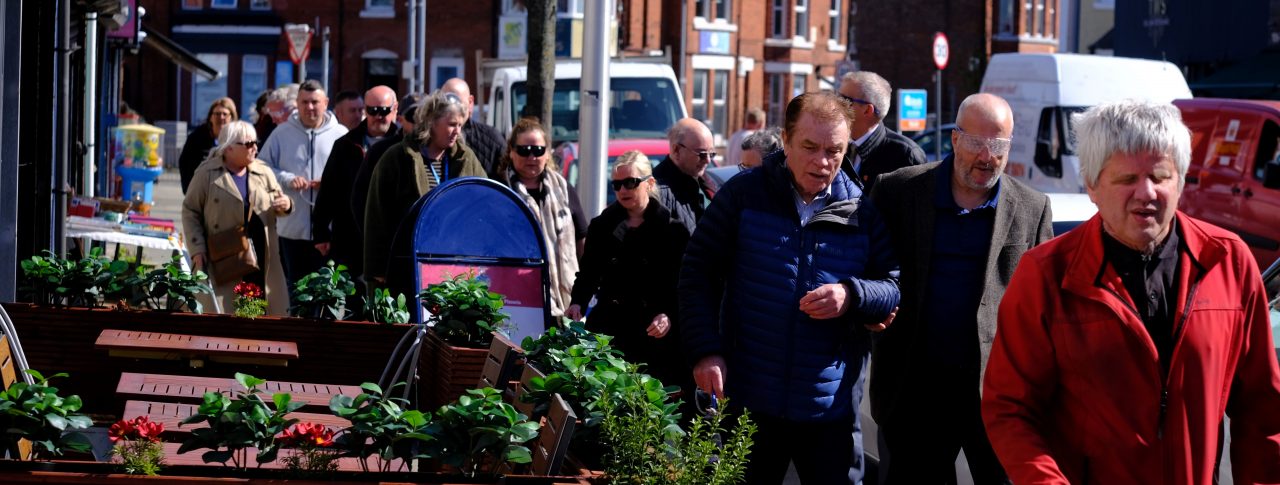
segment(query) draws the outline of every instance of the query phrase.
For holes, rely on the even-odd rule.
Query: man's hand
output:
[[[899,308],[897,306],[887,317],[883,322],[876,324],[865,324],[864,326],[869,330],[873,332],[881,332],[887,329],[892,323],[895,318]]]
[[[659,314],[653,318],[651,324],[647,327],[646,332],[648,336],[656,338],[662,338],[666,336],[671,328],[671,324],[669,318],[664,314]]]
[[[331,243],[327,242],[323,242],[321,243],[317,243],[314,245],[318,252],[323,256],[328,256],[330,248]]]
[[[582,308],[577,304],[572,304],[565,310],[564,316],[569,318],[575,321],[581,321],[583,317]]]
[[[313,180],[309,181],[309,188],[312,190],[319,190],[321,185],[321,180],[319,179],[315,179],[317,180]]]
[[[702,358],[695,366],[693,373],[697,387],[713,395],[718,399],[723,400],[725,396],[723,390],[726,373],[726,365],[724,359],[719,355],[710,355]]]
[[[848,290],[842,283],[834,283],[824,285],[807,293],[800,301],[799,309],[814,319],[829,319],[841,316],[848,310]]]
[[[299,176],[292,179],[290,182],[291,187],[296,191],[300,191],[304,190],[310,186],[309,181],[304,177]]]
[[[272,201],[272,208],[279,213],[287,213],[291,207],[291,199],[283,194],[278,192],[277,191]]]

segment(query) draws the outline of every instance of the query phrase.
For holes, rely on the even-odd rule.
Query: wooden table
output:
[[[95,342],[95,348],[108,350],[110,356],[168,360],[189,360],[193,368],[202,367],[205,360],[224,363],[281,366],[287,366],[289,361],[299,357],[297,344],[293,342],[215,337],[153,332],[103,329]]]

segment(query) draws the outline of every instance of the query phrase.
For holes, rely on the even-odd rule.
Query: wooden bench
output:
[[[166,434],[188,434],[194,429],[207,427],[207,423],[200,423],[181,426],[181,421],[196,413],[200,405],[192,404],[130,400],[126,402],[122,419],[133,419],[139,416],[147,416],[150,421],[163,424]],[[295,418],[300,422],[321,424],[336,432],[351,425],[348,420],[329,414],[297,412],[288,413],[288,418]]]
[[[532,378],[537,377],[545,379],[545,375],[530,365],[525,365],[522,376],[517,386],[511,403],[515,409],[532,420],[539,418],[534,415],[535,404],[531,402],[525,402],[524,398],[531,392],[530,382]]]
[[[203,359],[224,363],[287,366],[289,361],[299,357],[297,344],[293,342],[213,337],[142,331],[103,329],[95,342],[95,348],[106,349],[110,356],[168,360],[190,360],[192,367],[203,367]]]
[[[150,400],[158,397],[162,399],[201,403],[205,392],[217,392],[231,396],[244,390],[234,379],[133,373],[122,373],[116,389],[116,394],[126,399]],[[290,393],[292,401],[302,403],[310,408],[327,409],[331,398],[340,394],[354,398],[363,392],[359,386],[268,381],[259,387],[264,393],[263,399],[270,401],[273,394],[279,392]]]
[[[223,463],[205,463],[202,458],[203,454],[211,450],[205,449],[192,450],[184,454],[177,453],[181,443],[162,443],[165,456],[165,466],[185,465],[222,467]],[[281,469],[286,468],[284,458],[296,453],[295,449],[285,448],[280,450],[277,460],[259,465],[255,458],[257,454],[257,448],[250,447],[247,454],[249,462],[245,468]],[[358,458],[345,457],[337,460],[339,471],[362,471]],[[391,462],[391,471],[409,471],[408,467],[403,465],[403,460],[396,459]],[[378,460],[376,455],[368,458],[366,462],[370,471],[378,471]]]
[[[536,475],[559,475],[576,426],[577,417],[565,400],[558,393],[553,395],[547,415],[543,420],[539,434],[532,447],[532,472]]]

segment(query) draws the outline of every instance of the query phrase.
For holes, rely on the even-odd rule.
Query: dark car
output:
[[[938,141],[937,134],[933,128],[920,132],[912,138],[916,143],[924,152],[926,156],[926,160],[930,162],[941,160],[950,155],[953,149],[952,147],[951,134],[955,127],[954,123],[942,124],[942,134],[941,141],[942,145],[941,158],[936,155],[937,151],[935,146]]]

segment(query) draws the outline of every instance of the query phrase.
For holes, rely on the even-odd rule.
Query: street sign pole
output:
[[[938,160],[942,159],[942,110],[942,79],[943,71],[947,65],[949,54],[949,45],[946,36],[941,32],[936,32],[933,44],[933,59],[937,68],[936,74],[935,123],[935,154]]]

